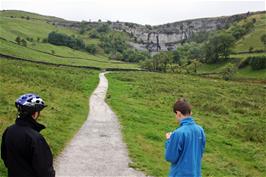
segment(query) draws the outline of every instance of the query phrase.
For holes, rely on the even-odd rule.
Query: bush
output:
[[[231,53],[231,48],[233,47],[234,41],[234,37],[230,34],[223,32],[224,33],[220,33],[213,35],[215,36],[211,36],[209,40],[205,45],[205,54],[206,62],[209,63],[217,63],[221,58],[225,60],[226,59],[228,58]]]
[[[94,29],[90,32],[90,38],[99,38],[99,36],[98,32]]]
[[[101,24],[97,27],[96,31],[97,29],[97,32],[102,33],[106,33],[110,31],[111,31],[109,24]]]
[[[265,69],[266,67],[266,56],[252,56],[254,57],[249,57],[250,63],[248,64],[250,64],[252,69],[255,70]]]
[[[56,32],[51,32],[50,34],[49,32],[48,38],[48,42],[55,45],[60,45],[69,47],[75,49],[84,49],[85,47],[85,43],[80,39],[74,38],[76,37],[68,36],[68,35]]]
[[[236,72],[237,70],[237,69],[234,64],[230,63],[228,63],[223,69],[222,73],[222,77],[224,80],[228,80],[232,79],[232,78]]]
[[[245,58],[247,59],[242,60],[238,66],[239,69],[243,68],[249,65],[250,61],[250,58]]]
[[[21,45],[25,47],[27,47],[27,41],[24,39],[21,40]]]
[[[48,41],[47,37],[46,39],[45,37],[43,40],[42,38],[42,43],[47,43]]]
[[[91,44],[86,46],[86,51],[87,51],[92,54],[95,55],[96,53],[96,45],[95,44]]]
[[[18,45],[20,45],[21,39],[18,35],[15,40],[16,41]]]
[[[124,39],[118,34],[107,34],[109,35],[105,35],[101,37],[100,41],[101,41],[100,45],[104,50],[107,53],[112,53],[110,52],[114,53],[117,52],[121,53],[127,48],[127,44],[125,40],[126,39]]]

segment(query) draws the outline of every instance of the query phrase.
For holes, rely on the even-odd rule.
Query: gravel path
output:
[[[104,100],[108,87],[108,81],[105,77],[103,72],[99,74],[100,81],[98,86],[90,98],[90,109],[88,118],[82,127],[72,140],[66,147],[63,152],[59,155],[55,161],[56,177],[69,176],[73,177],[82,176],[136,176],[144,177],[145,175],[133,169],[128,167],[130,160],[128,157],[126,146],[122,140],[119,123],[116,116],[105,102]]]

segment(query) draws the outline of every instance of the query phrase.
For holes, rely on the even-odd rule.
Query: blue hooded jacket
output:
[[[170,174],[169,172],[169,177],[201,177],[201,161],[203,153],[205,148],[205,144],[206,140],[203,128],[195,123],[192,117],[188,117],[181,120],[180,123],[180,127],[175,130],[165,144],[166,151],[165,154],[165,159],[171,163]]]

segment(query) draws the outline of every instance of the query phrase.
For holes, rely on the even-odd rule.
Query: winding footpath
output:
[[[108,87],[108,81],[104,75],[106,73],[99,73],[100,82],[90,98],[90,109],[88,117],[86,121],[82,127],[72,140],[58,157],[55,161],[56,177],[67,177],[103,176],[131,176],[144,177],[145,175],[129,167],[130,160],[127,151],[126,146],[123,142],[120,130],[120,126],[116,116],[104,101]]]

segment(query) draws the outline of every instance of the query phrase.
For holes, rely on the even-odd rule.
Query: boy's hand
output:
[[[172,133],[173,132],[170,132],[166,133],[166,139],[169,139]]]

